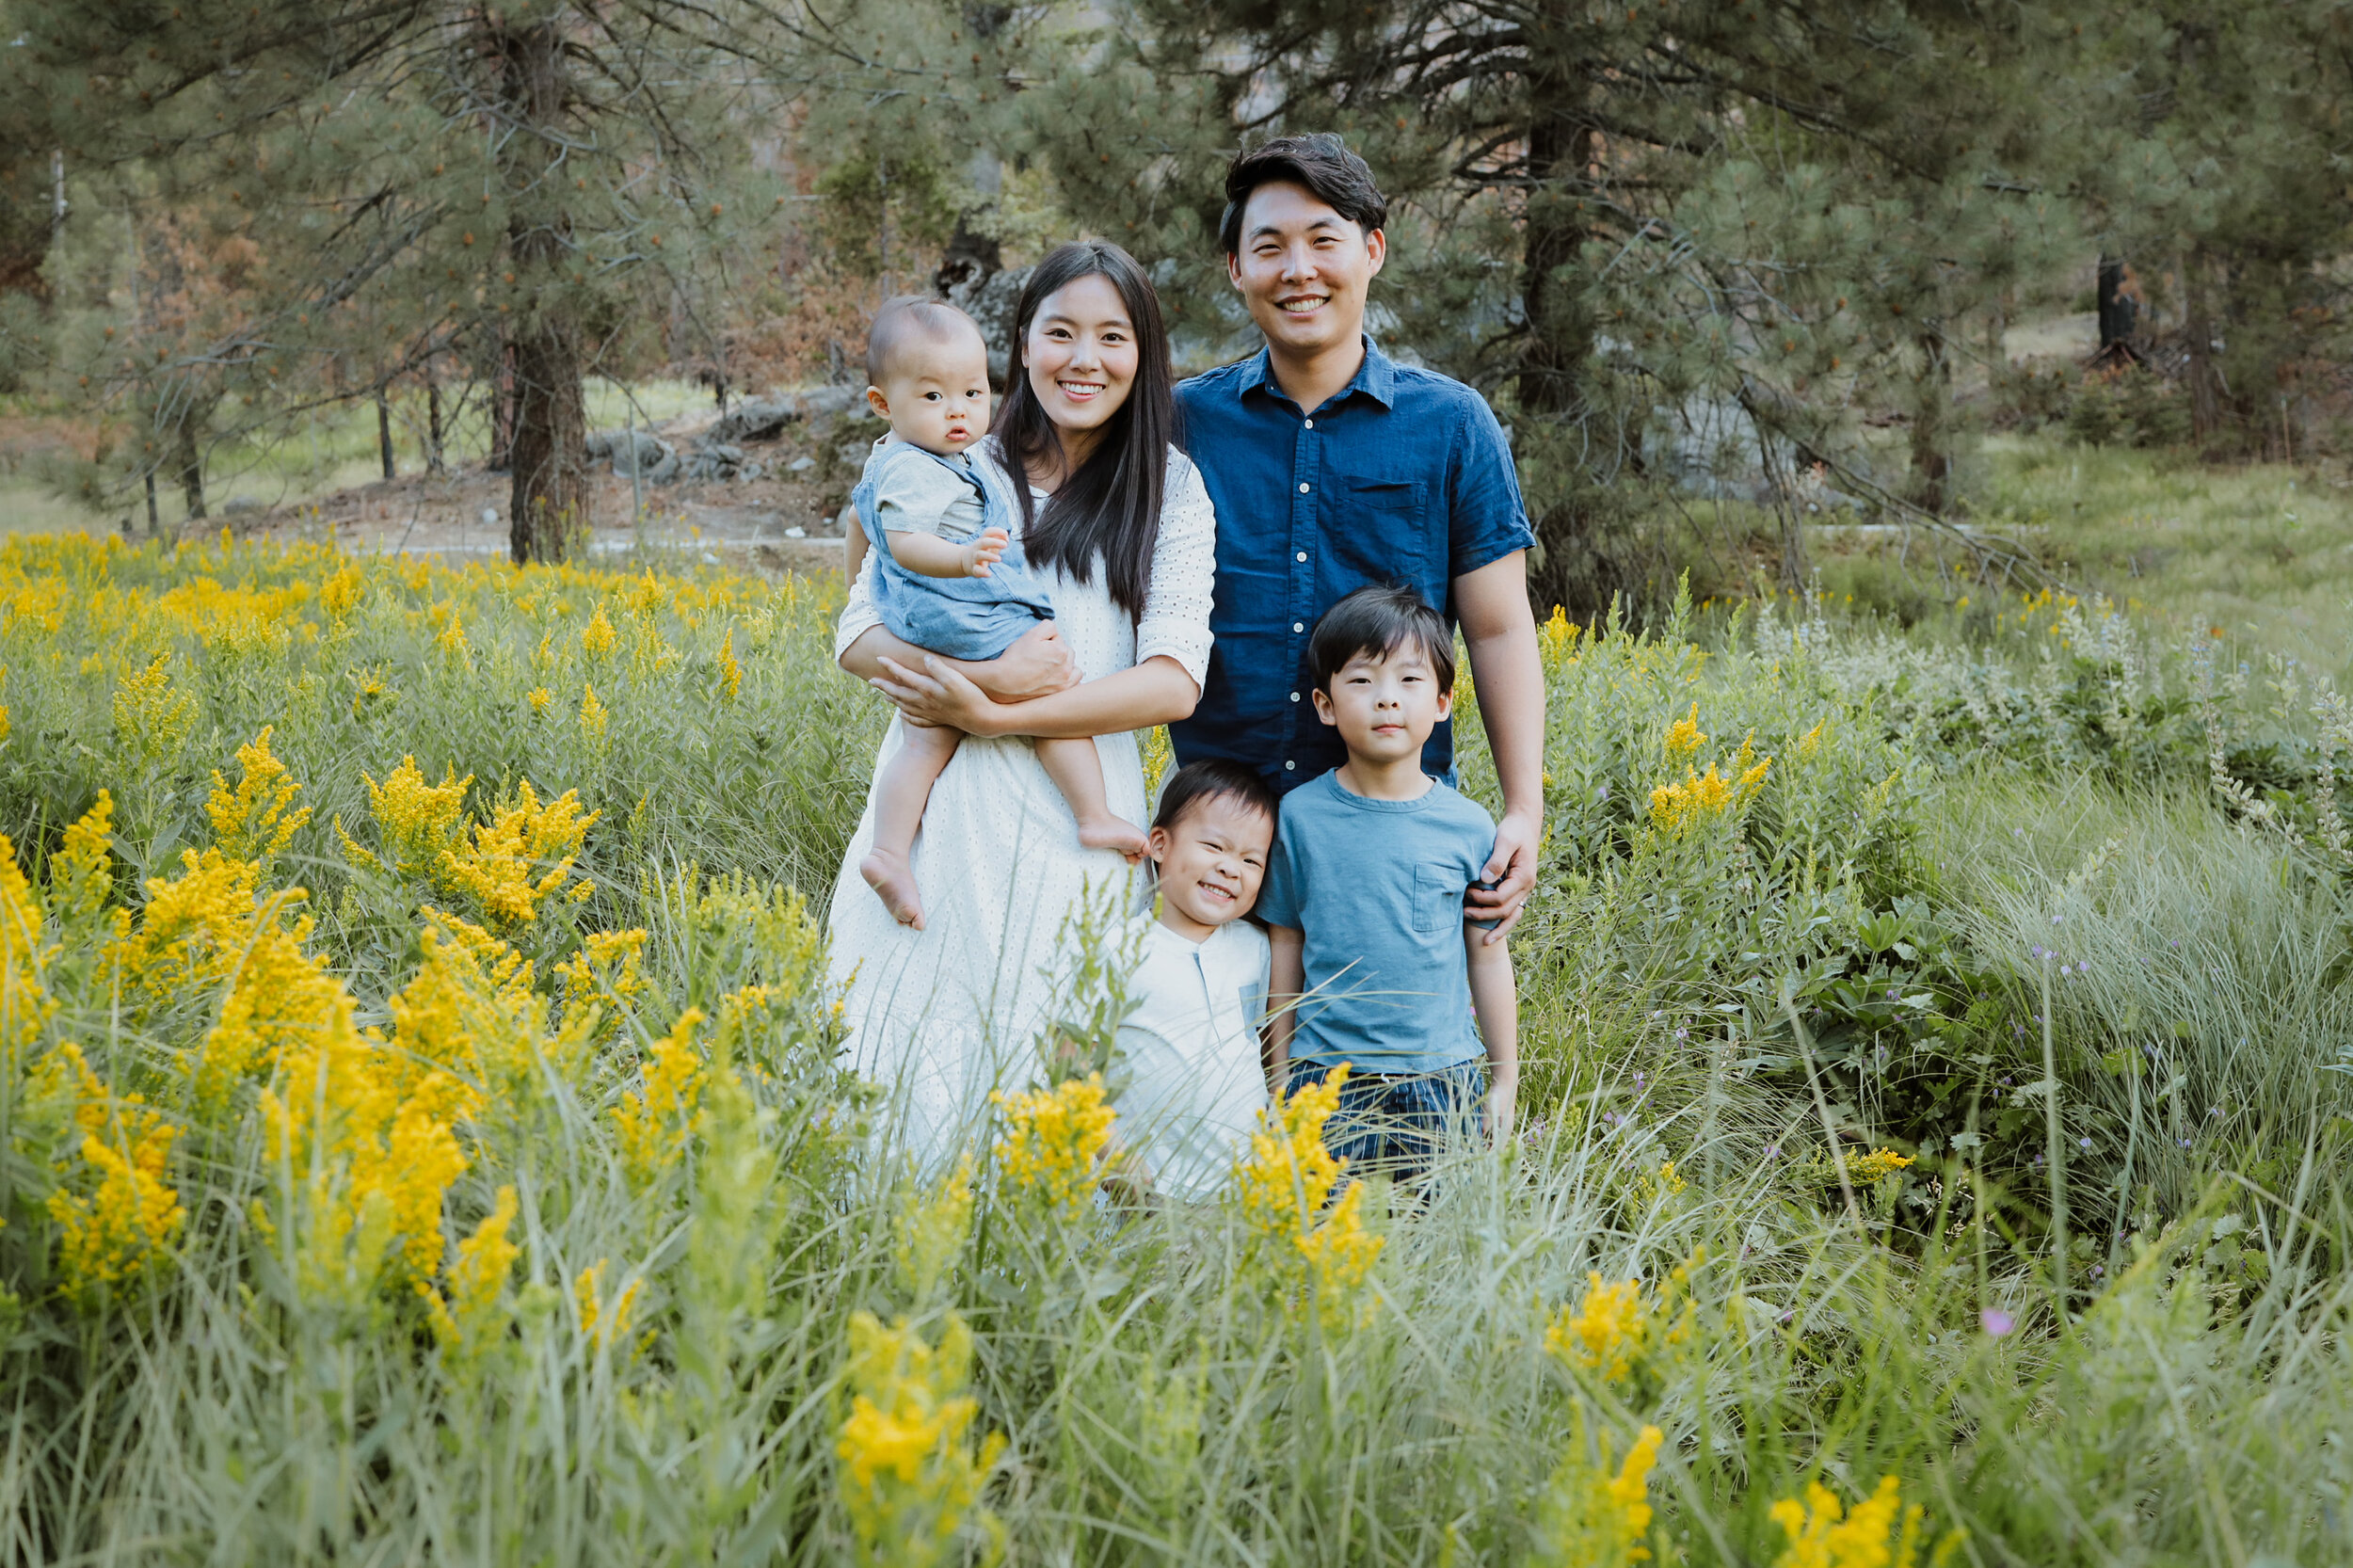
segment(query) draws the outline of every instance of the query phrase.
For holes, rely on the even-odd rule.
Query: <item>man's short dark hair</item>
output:
[[[870,386],[883,387],[897,356],[913,343],[942,344],[963,329],[985,340],[977,324],[965,312],[944,301],[925,296],[904,294],[886,301],[877,312],[871,328],[867,355],[867,370]]]
[[[1220,226],[1221,242],[1227,255],[1240,254],[1243,211],[1250,196],[1258,188],[1273,184],[1298,184],[1368,233],[1385,227],[1389,205],[1364,159],[1349,150],[1337,134],[1317,133],[1278,137],[1240,153],[1229,168],[1224,183],[1226,201]]]
[[[1279,816],[1279,797],[1256,770],[1240,761],[1225,759],[1205,759],[1183,766],[1168,780],[1161,792],[1152,824],[1155,828],[1174,830],[1189,811],[1216,799],[1229,799],[1265,814],[1272,823]]]
[[[1442,695],[1452,692],[1455,676],[1452,639],[1443,618],[1411,586],[1365,586],[1339,600],[1316,624],[1310,637],[1308,656],[1314,689],[1329,696],[1333,679],[1349,661],[1362,654],[1385,659],[1410,640],[1430,664]]]

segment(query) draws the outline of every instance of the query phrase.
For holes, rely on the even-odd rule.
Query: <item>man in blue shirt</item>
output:
[[[1222,756],[1249,763],[1280,792],[1305,784],[1347,760],[1337,732],[1320,723],[1309,699],[1308,632],[1326,609],[1364,585],[1410,585],[1462,632],[1505,801],[1492,854],[1468,908],[1497,941],[1516,920],[1533,883],[1541,831],[1545,698],[1536,629],[1526,589],[1525,551],[1533,543],[1508,444],[1485,400],[1462,382],[1385,358],[1363,334],[1368,287],[1385,261],[1386,204],[1367,166],[1333,135],[1284,136],[1241,154],[1228,171],[1222,235],[1232,280],[1267,341],[1259,355],[1184,382],[1177,390],[1189,448],[1218,513],[1217,578],[1209,676],[1192,717],[1170,727],[1179,762]],[[1454,774],[1451,723],[1439,725],[1423,750],[1424,771],[1451,783]]]

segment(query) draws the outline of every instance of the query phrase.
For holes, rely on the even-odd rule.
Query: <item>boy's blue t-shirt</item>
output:
[[[1372,800],[1345,791],[1334,771],[1286,795],[1257,914],[1268,923],[1303,932],[1305,996],[1296,1009],[1291,1059],[1334,1064],[1346,1060],[1366,1073],[1435,1072],[1484,1054],[1473,1023],[1465,940],[1465,899],[1495,848],[1495,824],[1483,808],[1442,782],[1413,801]]]

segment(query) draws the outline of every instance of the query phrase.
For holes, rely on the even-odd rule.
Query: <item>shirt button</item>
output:
[[[1289,694],[1289,700],[1295,703],[1301,700],[1301,693],[1294,691]]]
[[[1308,493],[1310,489],[1310,485],[1304,482],[1299,485],[1298,488],[1301,493]]]
[[[1304,421],[1304,427],[1311,430],[1314,426],[1314,422],[1312,418],[1308,418]]]
[[[1292,629],[1295,633],[1305,632],[1304,623],[1295,621],[1293,624]]]
[[[1296,764],[1295,760],[1286,760],[1285,765],[1286,771],[1292,771],[1296,769]]]
[[[1296,560],[1301,563],[1305,563],[1308,557],[1305,552],[1300,552],[1296,553]]]

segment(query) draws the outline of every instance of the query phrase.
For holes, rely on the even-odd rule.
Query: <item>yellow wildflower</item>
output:
[[[230,858],[252,861],[264,870],[312,815],[310,808],[287,809],[302,786],[289,778],[286,765],[272,754],[270,744],[275,726],[264,726],[252,742],[239,747],[236,756],[241,771],[240,782],[232,792],[219,770],[213,770],[213,792],[205,808],[222,853]]]
[[[592,748],[601,748],[607,738],[609,711],[598,696],[592,685],[584,685],[583,699],[578,717],[579,728],[584,738]]]
[[[571,873],[585,834],[601,813],[581,814],[577,792],[570,791],[542,805],[529,781],[523,780],[515,803],[497,808],[490,823],[474,824],[470,839],[440,853],[435,879],[443,888],[473,897],[494,922],[527,923],[536,919],[537,902],[557,892]]]
[[[840,1426],[835,1451],[841,1464],[836,1483],[856,1537],[858,1562],[899,1568],[929,1568],[944,1560],[1004,1445],[1002,1434],[992,1434],[974,1454],[967,1435],[978,1413],[978,1402],[965,1392],[972,1356],[969,1332],[960,1318],[950,1313],[938,1346],[929,1346],[904,1318],[888,1329],[870,1313],[858,1312],[849,1322],[851,1411]],[[978,1521],[995,1534],[995,1521],[984,1512]]]
[[[12,1053],[31,1043],[59,1005],[46,992],[42,973],[57,948],[42,944],[45,921],[41,907],[16,861],[13,849],[6,836],[0,836],[0,1070],[8,1070]]]
[[[1564,1306],[1546,1332],[1546,1352],[1569,1364],[1599,1374],[1606,1383],[1624,1380],[1645,1350],[1652,1327],[1650,1313],[1641,1299],[1639,1280],[1606,1285],[1598,1272],[1589,1272],[1587,1292],[1574,1312]]]
[[[441,785],[428,785],[413,756],[404,756],[400,765],[380,784],[362,773],[385,859],[362,850],[344,832],[339,819],[335,824],[347,856],[360,865],[381,866],[409,876],[432,873],[456,839],[466,792],[473,781],[471,774],[461,780],[448,768]]]
[[[1096,1187],[1098,1164],[1110,1139],[1114,1113],[1107,1102],[1099,1072],[1082,1080],[1071,1079],[1052,1089],[1012,1095],[993,1093],[990,1099],[1005,1112],[1006,1132],[994,1150],[1001,1170],[1024,1192],[1043,1192],[1053,1208],[1071,1213],[1084,1207]]]
[[[616,633],[605,613],[603,605],[600,601],[580,637],[584,650],[591,658],[601,659],[612,651],[616,642]]]
[[[464,633],[461,616],[456,606],[448,606],[448,619],[435,638],[435,646],[443,654],[470,668],[472,664],[470,647]]]
[[[642,1093],[624,1093],[621,1106],[610,1112],[616,1126],[625,1164],[638,1186],[650,1185],[678,1157],[701,1122],[699,1106],[709,1069],[692,1045],[693,1029],[704,1018],[699,1009],[690,1008],[680,1016],[668,1035],[655,1042],[642,1072]]]
[[[108,1286],[126,1280],[151,1266],[180,1230],[187,1215],[177,1192],[163,1177],[175,1130],[132,1098],[122,1105],[113,1142],[95,1131],[86,1133],[79,1149],[80,1159],[99,1178],[88,1195],[63,1186],[51,1194],[47,1208],[61,1229],[59,1262],[69,1293],[89,1303]]]
[[[917,1304],[929,1303],[951,1263],[968,1238],[974,1206],[972,1161],[968,1154],[945,1181],[913,1197],[896,1216],[893,1255],[902,1289]]]
[[[334,620],[345,619],[358,603],[362,588],[362,577],[357,565],[351,565],[328,576],[321,584],[319,594],[321,604]]]
[[[721,695],[731,702],[738,696],[742,679],[742,668],[732,650],[732,628],[724,638],[717,659]]]
[[[545,685],[534,687],[526,696],[535,715],[543,715],[552,703],[552,694]]]
[[[1539,629],[1541,651],[1547,667],[1557,670],[1570,661],[1581,628],[1568,619],[1562,607],[1556,606],[1547,621]]]
[[[170,679],[170,654],[158,654],[145,669],[121,680],[113,698],[113,718],[119,739],[142,760],[154,764],[175,754],[192,728],[196,715],[196,700],[192,694],[174,688]]]
[[[1665,754],[1671,760],[1695,752],[1709,739],[1708,735],[1701,731],[1696,722],[1696,701],[1686,717],[1675,721],[1670,728],[1664,743]]]
[[[1861,1183],[1876,1182],[1913,1163],[1913,1160],[1883,1147],[1857,1157],[1848,1158],[1847,1164],[1849,1179]]]
[[[1642,1542],[1654,1516],[1646,1487],[1664,1436],[1659,1427],[1645,1425],[1614,1474],[1610,1468],[1612,1444],[1606,1433],[1598,1437],[1599,1464],[1594,1465],[1587,1456],[1581,1432],[1555,1472],[1538,1506],[1536,1523],[1537,1549],[1533,1560],[1546,1568],[1622,1568],[1649,1560],[1651,1553]]]
[[[1674,835],[1706,819],[1726,812],[1734,803],[1734,783],[1721,776],[1713,761],[1704,776],[1687,769],[1687,780],[1654,789],[1650,797],[1650,810],[1655,824]]]
[[[1263,1240],[1275,1244],[1274,1266],[1295,1305],[1312,1300],[1326,1329],[1334,1332],[1368,1317],[1373,1304],[1361,1289],[1385,1245],[1385,1239],[1363,1232],[1360,1185],[1352,1185],[1339,1201],[1325,1207],[1345,1167],[1323,1144],[1323,1128],[1336,1109],[1349,1071],[1344,1064],[1319,1084],[1306,1086],[1281,1100],[1274,1111],[1260,1112],[1260,1125],[1235,1173],[1242,1214]]]
[[[616,932],[589,933],[573,957],[556,966],[555,973],[563,979],[566,1001],[575,1003],[600,997],[624,1002],[643,992],[646,984],[640,969],[644,946],[649,933],[644,928]]]
[[[520,1250],[506,1235],[518,1212],[517,1190],[511,1185],[500,1187],[492,1212],[480,1222],[471,1236],[453,1246],[447,1267],[448,1297],[428,1284],[417,1285],[438,1338],[447,1350],[464,1349],[478,1355],[503,1323],[502,1305],[508,1278]]]
[[[573,1285],[581,1335],[593,1350],[601,1350],[628,1333],[644,1281],[633,1280],[606,1306],[601,1298],[600,1286],[606,1260],[602,1260],[581,1271]]]
[[[49,875],[53,899],[63,912],[85,918],[95,915],[102,908],[112,883],[112,858],[108,849],[112,801],[109,792],[102,790],[90,808],[66,829],[60,848],[50,861]]]
[[[1835,1494],[1817,1481],[1807,1483],[1802,1504],[1796,1496],[1773,1503],[1769,1516],[1781,1525],[1790,1544],[1775,1560],[1774,1568],[1914,1568],[1925,1512],[1918,1505],[1902,1510],[1897,1477],[1883,1476],[1871,1496],[1857,1504],[1848,1515]],[[1967,1539],[1965,1529],[1947,1531],[1930,1554],[1931,1568],[1943,1568]]]

